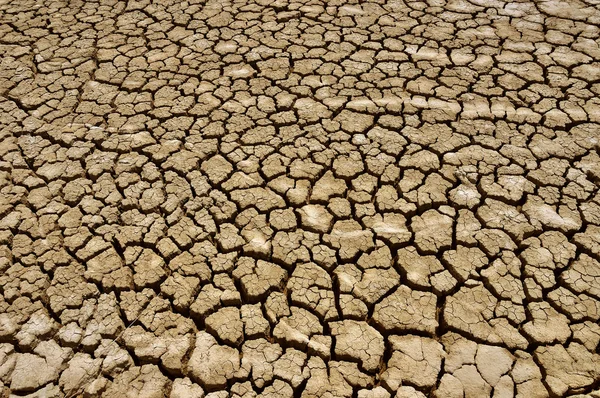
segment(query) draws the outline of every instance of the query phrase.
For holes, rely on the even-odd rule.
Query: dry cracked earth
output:
[[[361,398],[600,397],[600,1],[594,0],[505,1],[495,0],[283,1],[151,0],[54,1],[0,0],[0,393],[2,397],[253,398]]]

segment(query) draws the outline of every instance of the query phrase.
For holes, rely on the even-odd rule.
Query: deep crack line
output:
[[[0,379],[3,396],[110,397],[358,397],[363,398],[481,396],[549,397],[599,394],[600,376],[600,209],[599,184],[600,10],[584,1],[505,2],[501,1],[370,1],[358,3],[228,2],[103,1],[67,4],[7,1],[0,3]]]

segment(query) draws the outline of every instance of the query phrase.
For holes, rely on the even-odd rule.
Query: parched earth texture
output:
[[[0,0],[0,388],[2,397],[251,398],[361,398],[600,397],[600,2],[596,0],[388,0],[355,1],[101,0]]]

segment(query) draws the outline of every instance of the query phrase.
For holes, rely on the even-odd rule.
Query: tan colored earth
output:
[[[559,397],[600,398],[600,0],[299,0],[0,0],[0,398],[351,398],[552,398]]]

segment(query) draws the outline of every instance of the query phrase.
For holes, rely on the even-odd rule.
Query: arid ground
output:
[[[600,397],[600,0],[372,0],[368,1],[204,0],[0,0],[0,397],[213,398],[413,398]]]

